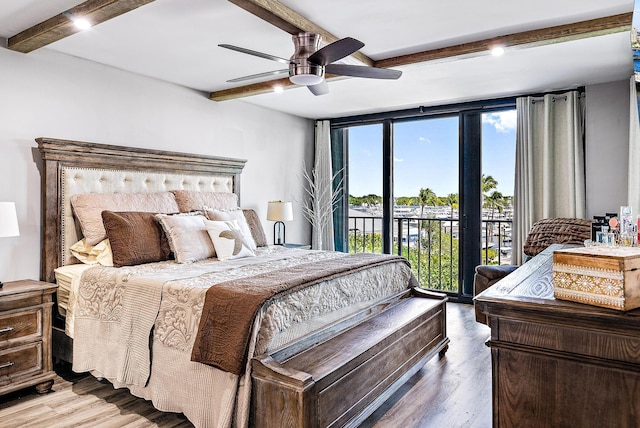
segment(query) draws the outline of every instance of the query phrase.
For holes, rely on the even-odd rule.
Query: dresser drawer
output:
[[[42,351],[42,342],[36,342],[17,347],[0,352],[0,386],[3,386],[13,381],[14,379],[24,375],[30,375],[43,370]]]
[[[11,313],[0,314],[0,349],[10,345],[22,339],[29,340],[37,340],[41,338],[42,334],[41,328],[42,312],[42,308],[34,308],[34,309]]]

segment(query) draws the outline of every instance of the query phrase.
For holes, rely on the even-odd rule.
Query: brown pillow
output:
[[[146,263],[168,260],[171,252],[167,238],[154,213],[144,212],[121,212],[103,211],[102,216],[105,229],[113,254],[113,265],[116,267],[136,265]]]
[[[175,190],[171,191],[174,195],[180,212],[183,213],[202,210],[204,206],[213,209],[237,209],[238,205],[238,198],[235,193],[221,192],[203,192],[184,190]]]
[[[268,245],[262,224],[255,210],[251,209],[242,209],[252,236],[255,242],[257,247],[263,247]]]
[[[84,237],[88,245],[95,245],[106,238],[103,222],[101,214],[104,210],[123,212],[135,212],[178,213],[178,207],[174,195],[170,192],[159,192],[155,193],[98,193],[76,194],[69,197],[75,215],[79,223]]]

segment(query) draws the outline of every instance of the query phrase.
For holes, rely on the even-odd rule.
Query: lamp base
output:
[[[285,226],[283,222],[281,221],[276,221],[274,224],[274,245],[284,245],[285,243]]]

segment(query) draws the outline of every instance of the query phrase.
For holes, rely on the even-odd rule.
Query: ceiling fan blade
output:
[[[217,46],[221,47],[243,53],[259,57],[266,59],[275,61],[286,64],[290,64],[292,62],[288,59],[286,59],[260,52],[232,45],[224,44],[220,44]]]
[[[313,95],[317,96],[322,95],[329,93],[329,88],[327,83],[325,79],[320,83],[315,85],[311,85],[307,86],[307,87]]]
[[[325,72],[331,74],[356,77],[380,79],[397,79],[402,75],[402,71],[396,70],[372,67],[341,64],[329,64],[325,66]]]
[[[336,41],[320,49],[308,57],[308,61],[314,64],[321,65],[326,65],[343,58],[355,52],[363,47],[365,45],[361,41],[348,37],[347,37]]]
[[[288,68],[283,70],[279,70],[261,73],[251,75],[233,79],[226,81],[229,83],[241,82],[244,81],[257,79],[261,78],[287,74],[287,76],[289,72]]]

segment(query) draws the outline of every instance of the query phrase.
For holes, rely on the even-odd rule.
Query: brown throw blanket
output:
[[[246,364],[249,338],[254,320],[261,306],[266,302],[294,292],[306,287],[370,267],[390,263],[404,263],[408,265],[408,261],[400,256],[360,253],[333,259],[299,265],[284,269],[221,283],[209,288],[206,295],[198,331],[192,351],[191,360],[211,365],[222,370],[238,375],[243,374]]]

